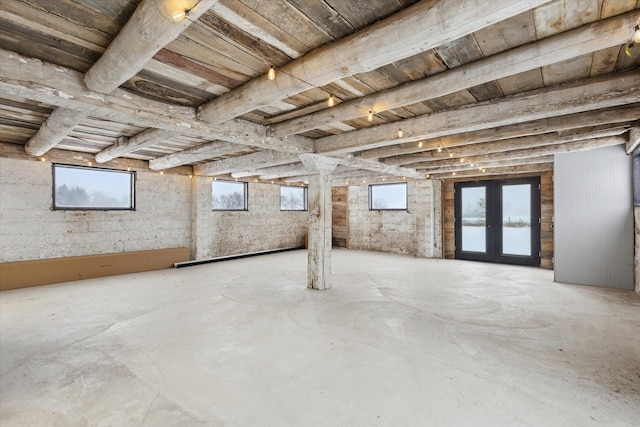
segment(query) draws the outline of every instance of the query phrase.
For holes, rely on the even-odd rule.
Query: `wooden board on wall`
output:
[[[72,257],[0,263],[0,291],[85,279],[168,268],[172,268],[174,263],[189,260],[189,249],[185,247],[164,249],[92,255]]]
[[[348,187],[334,187],[332,190],[332,245],[336,247],[348,247],[348,199],[347,195],[348,191]]]
[[[553,186],[553,172],[549,171],[531,175],[521,175],[490,177],[484,179],[505,179],[530,176],[540,176],[541,182],[541,267],[547,269],[553,269]],[[454,182],[469,181],[468,179],[449,179],[443,181],[442,201],[443,209],[443,239],[444,257],[447,259],[455,259],[455,254],[454,195]]]

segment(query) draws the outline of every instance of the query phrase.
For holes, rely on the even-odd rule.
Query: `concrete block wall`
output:
[[[52,211],[52,178],[51,163],[0,157],[0,256],[0,262],[40,259],[165,248],[183,246],[189,247],[191,243],[190,200],[190,178],[184,175],[162,175],[156,172],[138,172],[136,183],[136,211]]]
[[[348,247],[354,249],[388,252],[424,257],[438,257],[439,238],[434,237],[432,242],[431,233],[434,228],[432,218],[432,200],[433,182],[428,180],[408,182],[407,190],[408,202],[408,211],[369,211],[369,196],[368,185],[349,186],[348,191],[349,234]],[[437,231],[438,221],[435,225],[437,236]]]
[[[197,233],[193,258],[201,259],[281,248],[303,246],[305,233],[308,225],[308,211],[280,211],[280,185],[248,182],[248,211],[212,211],[212,179],[207,177],[198,177],[194,185],[194,193],[197,199],[196,224]]]

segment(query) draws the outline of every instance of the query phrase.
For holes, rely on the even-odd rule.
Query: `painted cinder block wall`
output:
[[[190,247],[191,259],[203,259],[218,256],[303,245],[307,221],[307,212],[280,212],[280,191],[278,185],[249,183],[249,212],[213,212],[211,202],[211,178],[191,178],[185,174],[159,173],[154,171],[142,170],[136,172],[136,211],[52,211],[52,180],[51,163],[28,159],[0,158],[0,262],[5,262],[179,247]]]
[[[184,246],[189,247],[191,238],[189,205],[190,201],[190,180],[188,176],[142,172],[138,172],[136,178],[136,211],[52,211],[52,164],[48,162],[0,158],[0,235],[0,262],[53,258],[155,249]]]
[[[441,257],[440,212],[440,181],[424,180],[407,182],[408,209],[400,211],[381,211],[369,210],[369,185],[352,185],[348,187],[348,216],[349,220],[348,235],[348,248],[405,254],[420,257]],[[435,229],[437,234],[432,237],[431,232]]]
[[[212,211],[212,177],[195,177],[193,184],[194,199],[198,201],[194,214],[194,230],[197,230],[192,258],[199,260],[216,257],[274,249],[303,246],[308,223],[308,211],[280,211],[280,186],[275,184],[248,182],[248,211]]]

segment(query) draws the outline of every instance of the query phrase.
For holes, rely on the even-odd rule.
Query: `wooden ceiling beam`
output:
[[[178,36],[193,21],[185,19],[178,23],[171,19],[172,10],[178,3],[173,4],[162,0],[145,0],[139,5],[130,19],[99,59],[85,75],[85,82],[88,88],[97,92],[108,93],[140,71],[147,62],[163,47]],[[82,111],[63,108],[56,108],[41,127],[35,136],[28,141],[25,147],[26,153],[38,156],[44,154],[64,139],[88,114]],[[190,12],[191,19],[196,19],[217,0],[201,0]],[[112,147],[111,153],[120,152],[127,153],[121,145]],[[98,162],[108,161],[114,158],[104,153]]]
[[[217,157],[234,153],[238,151],[240,147],[236,144],[222,141],[213,141],[175,153],[156,158],[149,161],[149,167],[153,170],[162,170],[197,162]]]
[[[130,124],[144,128],[154,128],[168,130],[181,134],[214,140],[220,140],[258,148],[300,153],[312,151],[312,140],[294,135],[286,139],[267,136],[266,127],[243,120],[235,119],[219,125],[213,125],[196,119],[196,112],[194,108],[164,103],[146,98],[118,88],[109,94],[98,94],[87,89],[82,82],[82,73],[5,50],[0,49],[0,90],[10,96],[24,97],[42,103],[80,112],[101,119]]]
[[[265,76],[260,76],[229,92],[201,106],[198,117],[212,123],[220,123],[304,91],[313,86],[318,87],[355,74],[370,71],[441,45],[546,3],[551,0],[468,0],[464,2],[457,0],[424,0],[335,43],[314,50],[300,58],[290,62],[279,69],[275,80],[270,80]]]
[[[570,59],[600,50],[626,43],[629,38],[629,28],[633,27],[640,16],[640,11],[634,11],[591,24],[504,52],[492,56],[472,63],[394,88],[352,100],[320,111],[272,125],[271,132],[273,136],[283,136],[300,133],[332,124],[336,122],[366,117],[371,110],[374,114],[446,95],[492,81]]]
[[[612,124],[623,124],[640,119],[640,105],[621,108],[592,111],[542,119],[511,125],[497,127],[476,131],[464,132],[451,135],[424,140],[419,144],[414,142],[368,150],[358,153],[363,158],[371,158],[376,159],[389,158],[423,152],[430,149],[435,151],[438,146],[451,149],[455,147],[529,136],[553,132],[573,132],[578,129],[594,126]],[[442,155],[446,157],[446,150]]]
[[[481,167],[486,167],[497,162],[506,161],[525,164],[532,159],[552,155],[566,153],[583,151],[615,145],[620,145],[625,143],[626,139],[620,136],[612,137],[598,138],[533,148],[515,150],[497,153],[486,154],[468,157],[464,157],[462,162],[458,159],[450,159],[414,164],[414,167],[422,172],[431,174],[446,171],[462,170]]]
[[[633,126],[629,131],[628,140],[625,147],[626,154],[633,154],[640,146],[640,126]]]
[[[575,132],[565,135],[555,132],[509,139],[493,142],[466,145],[457,148],[453,151],[449,151],[444,148],[441,153],[435,149],[423,154],[416,154],[386,158],[383,163],[393,165],[405,165],[419,163],[436,163],[452,158],[457,159],[461,157],[466,158],[483,154],[497,153],[525,149],[531,149],[548,145],[554,145],[579,141],[590,139],[622,135],[623,133],[627,132],[628,128],[623,126],[614,126],[616,127],[601,129],[585,128]]]
[[[484,172],[478,170],[477,168],[464,171],[456,172],[453,176],[453,172],[441,173],[429,175],[433,179],[448,179],[471,178],[479,178],[477,177],[487,178],[493,176],[500,176],[516,174],[531,174],[549,171],[553,171],[554,166],[553,161],[548,161],[550,162],[513,166],[505,166],[487,167]]]
[[[215,4],[218,0],[193,0],[174,2],[163,0],[143,0],[136,9],[127,22],[99,59],[87,72],[84,79],[86,85],[90,90],[102,93],[109,93],[138,73],[157,52],[180,35],[189,25]],[[188,19],[183,16],[177,23],[172,17],[175,12],[184,12],[188,9]]]
[[[458,108],[445,110],[401,121],[317,139],[314,143],[316,154],[334,155],[381,147],[466,132],[476,131],[558,116],[631,104],[640,102],[640,71],[634,70],[629,72],[581,80],[570,84],[546,88],[514,96]],[[404,136],[398,137],[398,129],[402,129]]]
[[[119,137],[117,143],[104,149],[95,155],[96,162],[100,163],[104,163],[114,159],[130,152],[154,145],[167,139],[176,134],[170,130],[158,129],[148,129],[130,137]]]
[[[63,108],[55,108],[40,127],[38,131],[27,143],[24,148],[27,153],[34,156],[39,156],[43,155],[53,148],[65,138],[69,135],[70,131],[88,116],[85,112]]]
[[[259,168],[281,165],[299,161],[297,154],[283,153],[270,150],[266,150],[259,152],[225,159],[198,165],[194,165],[194,172],[196,175],[213,176],[221,175],[239,171],[253,171]]]

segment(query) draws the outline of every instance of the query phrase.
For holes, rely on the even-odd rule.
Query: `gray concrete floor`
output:
[[[306,290],[306,252],[298,251],[179,269],[98,279],[0,293],[0,426],[547,426],[640,426],[640,298],[632,292],[552,283],[552,272],[528,267],[503,266],[448,260],[428,260],[388,254],[340,250],[333,253],[334,289],[322,292]]]

